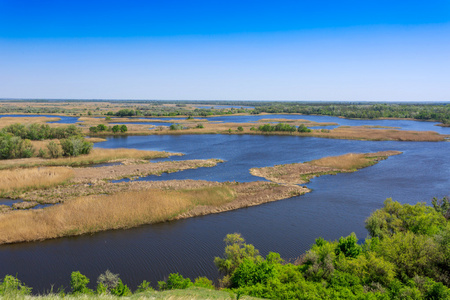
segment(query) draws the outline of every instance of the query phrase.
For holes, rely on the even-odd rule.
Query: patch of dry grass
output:
[[[61,120],[61,118],[57,117],[2,117],[0,114],[0,128],[3,128],[10,125],[19,123],[25,125],[36,123],[40,124],[44,124],[48,122]]]
[[[307,182],[312,178],[318,176],[330,174],[335,174],[343,172],[353,172],[359,169],[367,167],[376,164],[378,161],[383,160],[390,156],[401,154],[399,151],[385,151],[381,152],[360,154],[351,153],[343,155],[326,157],[308,162],[283,165],[278,165],[271,167],[257,168],[253,168],[249,171],[252,175],[262,177],[277,183],[288,184],[302,184]]]
[[[51,166],[77,166],[95,164],[126,159],[148,159],[163,158],[175,155],[181,156],[183,154],[177,153],[173,153],[158,151],[148,151],[122,148],[112,149],[106,149],[94,148],[90,154],[77,156],[78,157],[66,157],[54,159],[32,158],[21,159],[1,160],[0,163],[0,169],[7,169],[19,167]]]
[[[184,212],[197,206],[216,206],[232,201],[235,196],[233,190],[225,186],[186,190],[175,191],[150,189],[138,191],[123,192],[112,195],[101,195],[84,197],[56,206],[41,210],[25,211],[15,211],[0,215],[0,244],[27,241],[40,240],[65,236],[96,232],[110,229],[127,228],[141,225],[169,220]]]
[[[41,167],[39,168],[25,169],[3,170],[0,171],[0,192],[3,193],[18,190],[45,188],[61,184],[73,177],[74,173],[72,169],[63,167]]]
[[[445,141],[445,136],[433,131],[412,131],[388,129],[374,129],[358,126],[359,127],[342,126],[337,128],[333,129],[328,132],[323,132],[319,130],[315,130],[312,132],[304,135],[319,137],[324,137],[342,139],[365,140],[384,140],[407,141]]]

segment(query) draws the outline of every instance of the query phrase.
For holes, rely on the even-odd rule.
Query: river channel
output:
[[[227,233],[239,232],[264,255],[271,251],[279,252],[286,259],[295,258],[303,254],[318,236],[331,240],[354,233],[363,240],[367,234],[363,221],[389,197],[402,203],[430,202],[433,197],[442,197],[450,194],[450,142],[426,142],[358,141],[289,136],[223,135],[170,135],[165,136],[137,136],[110,138],[105,142],[99,143],[95,147],[108,148],[122,147],[149,150],[159,150],[185,153],[183,157],[168,158],[173,160],[217,158],[226,161],[212,168],[202,168],[157,176],[150,176],[139,180],[199,179],[214,181],[237,181],[241,182],[263,180],[248,173],[250,168],[307,161],[327,156],[356,152],[373,152],[385,150],[399,150],[404,154],[390,157],[373,166],[351,173],[323,176],[312,180],[307,186],[313,189],[311,193],[293,198],[223,213],[158,224],[142,226],[134,229],[110,231],[89,235],[36,242],[0,246],[0,278],[11,273],[33,288],[33,293],[44,293],[52,287],[69,286],[71,271],[79,271],[89,277],[94,286],[97,277],[107,269],[120,274],[121,279],[133,289],[145,279],[154,283],[167,278],[168,274],[176,272],[189,277],[206,276],[215,281],[219,276],[213,263],[214,257],[222,255],[224,248],[223,239]],[[406,122],[416,128],[433,126],[429,123],[409,121],[390,121],[391,126],[403,127]],[[441,128],[437,130],[450,132],[450,128]],[[328,122],[328,117],[323,117],[322,122]]]

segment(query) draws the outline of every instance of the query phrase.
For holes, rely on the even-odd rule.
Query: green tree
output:
[[[81,294],[93,294],[92,290],[90,290],[87,286],[88,282],[89,284],[89,279],[78,271],[71,273],[71,277],[70,284],[72,290],[72,294],[74,295]]]

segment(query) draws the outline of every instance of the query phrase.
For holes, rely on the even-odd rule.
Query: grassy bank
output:
[[[271,167],[257,168],[253,168],[249,171],[252,175],[265,178],[271,181],[284,184],[302,184],[308,182],[311,178],[323,175],[334,174],[345,172],[353,172],[359,169],[367,167],[375,164],[381,160],[385,159],[390,156],[401,154],[399,151],[384,151],[382,152],[359,154],[351,153],[343,155],[326,157],[308,162],[282,165],[278,165]]]
[[[108,162],[126,159],[143,159],[147,160],[150,159],[163,158],[175,155],[180,156],[183,154],[177,153],[173,153],[158,151],[147,151],[141,150],[120,148],[114,149],[105,149],[95,148],[88,154],[75,157],[67,157],[51,159],[35,158],[0,160],[0,169],[8,169],[20,167],[23,168],[41,166],[79,166],[103,163]]]
[[[126,228],[168,220],[196,206],[216,206],[230,202],[234,199],[235,195],[231,189],[225,186],[175,191],[150,189],[143,191],[123,192],[112,195],[103,195],[82,197],[57,206],[51,207],[44,210],[20,211],[0,215],[0,244],[24,241],[33,241],[72,235],[77,235],[111,229]]]

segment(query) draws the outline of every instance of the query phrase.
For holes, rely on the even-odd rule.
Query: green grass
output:
[[[28,296],[16,297],[13,299],[22,299],[33,300],[50,299],[54,300],[65,299],[85,299],[87,300],[92,299],[99,300],[122,299],[168,299],[179,300],[202,299],[210,299],[225,300],[236,299],[236,295],[227,291],[212,290],[198,287],[190,287],[190,288],[179,290],[157,291],[152,291],[133,294],[131,297],[118,297],[110,295],[83,295],[75,296],[67,295],[63,297],[55,294],[40,296]],[[248,300],[255,299],[262,299],[248,296],[242,296],[238,299],[244,299]]]

